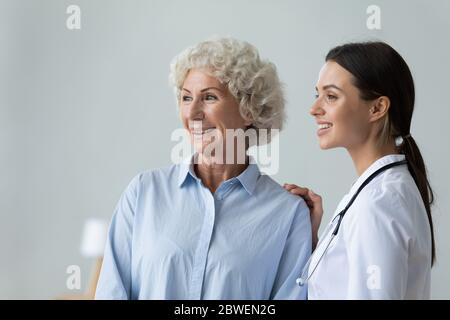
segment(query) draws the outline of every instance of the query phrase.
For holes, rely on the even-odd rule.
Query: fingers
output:
[[[288,191],[290,191],[292,189],[297,187],[298,186],[294,184],[290,184],[286,183],[283,185],[283,188],[287,190]]]
[[[309,190],[308,193],[308,194],[312,201],[317,202],[315,201],[320,201],[322,200],[321,196],[315,193],[314,192],[313,190]]]
[[[322,214],[323,212],[322,197],[311,190],[309,190],[308,194],[309,198],[313,205],[316,211],[321,213]],[[309,207],[309,204],[308,205]]]
[[[306,200],[310,200],[309,191],[309,190],[305,188],[301,188],[300,187],[289,190],[291,193],[302,197],[306,199]]]
[[[322,201],[322,197],[314,192],[314,191],[309,189],[305,187],[301,187],[294,184],[287,184],[287,183],[282,186],[286,189],[286,190],[293,194],[297,195],[303,198],[310,209],[314,209],[316,211],[321,211],[323,210]]]
[[[285,184],[284,187],[286,190],[295,195],[302,197],[303,199],[306,203],[309,208],[312,209],[314,205],[314,203],[311,198],[310,195],[310,190],[307,188],[300,187],[294,184]]]
[[[300,187],[294,184],[284,184],[283,187],[288,191],[294,194],[302,196],[308,196],[309,189],[307,188]]]

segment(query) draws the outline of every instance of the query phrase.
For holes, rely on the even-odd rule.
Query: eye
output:
[[[217,97],[211,94],[207,94],[205,97],[205,101],[206,100],[212,101],[217,100]]]
[[[336,96],[328,94],[327,97],[326,95],[327,100],[331,102],[336,100],[338,98]]]
[[[187,101],[192,101],[192,97],[188,96],[184,95],[186,96],[182,96],[182,101],[186,102]]]
[[[319,94],[316,93],[314,96],[316,100],[317,99],[319,98]]]

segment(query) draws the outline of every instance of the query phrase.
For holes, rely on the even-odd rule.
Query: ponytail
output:
[[[403,137],[403,142],[400,147],[401,152],[404,154],[408,162],[408,168],[417,186],[422,198],[426,210],[431,232],[432,250],[431,265],[433,265],[435,261],[435,246],[434,231],[431,210],[431,206],[434,201],[434,194],[428,179],[426,167],[420,151],[415,141],[412,136],[409,134]]]

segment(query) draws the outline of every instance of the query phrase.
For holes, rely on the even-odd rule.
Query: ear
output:
[[[382,96],[372,101],[370,105],[371,107],[369,110],[369,122],[374,122],[382,118],[388,113],[390,106],[390,99],[386,96]]]

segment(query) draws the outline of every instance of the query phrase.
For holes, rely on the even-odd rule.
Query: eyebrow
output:
[[[326,85],[321,88],[324,90],[326,90],[332,88],[339,90],[339,91],[343,91],[342,89],[335,85],[333,84],[329,84],[331,85]],[[317,85],[315,88],[317,92],[318,90]]]
[[[221,92],[223,92],[222,90],[216,87],[207,87],[209,88],[205,88],[200,91],[203,92],[204,92],[208,90],[213,89],[217,90]],[[187,91],[189,93],[191,93],[188,89],[184,88],[182,88],[182,90]]]

